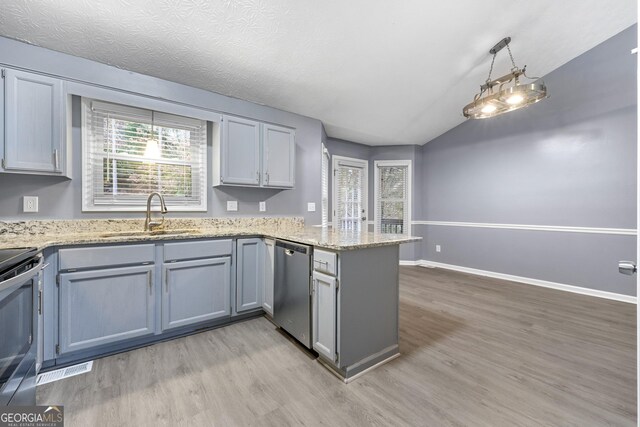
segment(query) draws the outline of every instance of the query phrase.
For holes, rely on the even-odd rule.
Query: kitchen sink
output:
[[[201,232],[197,229],[159,229],[161,230],[143,231],[128,231],[112,232],[102,233],[98,235],[101,237],[123,237],[130,236],[134,237],[139,236],[156,236],[169,235],[174,236],[194,234]]]

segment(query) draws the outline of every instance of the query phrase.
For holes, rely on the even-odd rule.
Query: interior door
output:
[[[333,227],[337,230],[347,230],[359,232],[367,229],[368,212],[367,212],[368,166],[368,161],[360,159],[333,156]]]

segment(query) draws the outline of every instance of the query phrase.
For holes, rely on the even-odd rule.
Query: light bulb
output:
[[[520,103],[524,100],[523,96],[522,96],[518,94],[514,94],[507,99],[506,102],[511,105],[515,105]]]
[[[481,110],[482,113],[489,114],[494,112],[497,108],[495,105],[491,104],[486,104]]]
[[[153,139],[149,139],[148,141],[147,139],[144,155],[145,158],[151,160],[159,159],[161,158],[161,154],[159,146],[157,140]]]

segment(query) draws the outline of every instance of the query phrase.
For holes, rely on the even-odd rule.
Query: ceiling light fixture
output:
[[[148,160],[144,162],[150,163],[154,163],[154,160],[161,159],[161,153],[158,141],[155,134],[154,129],[154,113],[152,110],[151,127],[151,136],[147,139],[144,153],[143,157]]]
[[[493,55],[488,78],[481,88],[480,92],[474,96],[474,100],[463,108],[463,114],[466,118],[477,119],[489,118],[533,104],[547,97],[547,89],[543,81],[535,77],[527,77],[526,72],[526,66],[520,69],[516,65],[509,46],[511,38],[507,36],[490,49],[489,53]],[[508,74],[492,80],[491,76],[496,56],[503,47],[507,47],[513,68]],[[539,80],[533,83],[521,84],[519,80],[521,75],[530,80]]]

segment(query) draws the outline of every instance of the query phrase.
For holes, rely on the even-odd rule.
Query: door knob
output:
[[[620,273],[627,275],[632,275],[636,273],[637,271],[637,267],[635,263],[631,261],[621,261],[619,262],[619,266],[618,268]]]

